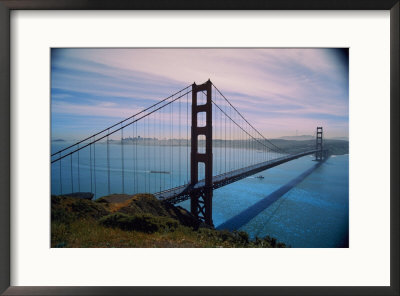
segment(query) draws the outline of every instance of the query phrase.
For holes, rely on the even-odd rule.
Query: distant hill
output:
[[[299,136],[284,136],[276,139],[288,140],[295,141],[315,140],[315,134],[314,136],[310,135],[301,135]],[[326,139],[335,140],[349,141],[348,137],[331,137],[327,138],[323,137]]]
[[[301,141],[299,140],[272,139],[269,141],[289,153],[298,153],[302,151],[315,149],[316,145],[315,139]],[[349,153],[349,142],[343,140],[323,139],[323,145],[324,149],[329,149],[329,154],[334,155],[341,155]]]
[[[52,140],[52,142],[65,142],[65,140],[63,139],[56,139]]]
[[[278,138],[280,139],[287,140],[302,141],[307,140],[311,140],[315,139],[315,137],[311,135],[301,135],[299,136],[285,136]]]
[[[347,137],[333,137],[328,139],[334,140],[338,140],[349,141],[349,138]]]

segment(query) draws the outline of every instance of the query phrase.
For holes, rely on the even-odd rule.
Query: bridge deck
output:
[[[215,176],[213,176],[213,189],[216,189],[222,187],[260,172],[265,170],[295,159],[308,155],[312,154],[316,152],[315,150],[308,151],[292,155],[285,156],[261,163]],[[203,179],[193,186],[191,185],[185,185],[177,187],[164,191],[154,194],[158,199],[172,203],[178,203],[185,200],[190,198],[190,194],[197,191],[200,192],[205,185],[205,181]]]

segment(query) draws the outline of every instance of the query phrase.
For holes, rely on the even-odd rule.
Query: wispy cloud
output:
[[[348,61],[342,57],[340,50],[328,49],[54,49],[52,53],[52,117],[54,124],[53,131],[60,135],[64,132],[68,134],[68,115],[76,122],[77,117],[90,119],[94,116],[117,120],[125,118],[194,82],[201,83],[210,78],[213,82],[247,118],[251,118],[252,122],[264,133],[274,135],[292,134],[297,130],[307,133],[313,132],[317,124],[331,125],[332,136],[348,136]],[[223,99],[219,98],[222,107]]]

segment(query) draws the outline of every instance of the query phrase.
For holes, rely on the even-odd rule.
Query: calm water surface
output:
[[[293,247],[348,247],[349,207],[349,177],[348,173],[349,155],[331,157],[302,181],[238,229],[248,232],[251,238],[269,235]],[[259,173],[264,179],[249,177],[214,191],[213,204],[213,220],[216,227],[220,225],[266,197],[316,164],[311,156],[306,156]],[[125,163],[124,184],[126,192],[158,192],[160,188],[183,184],[188,179],[187,151],[185,147],[164,147],[160,152],[158,147],[149,147],[143,146],[138,148],[140,153],[148,153],[147,162],[143,157],[135,167],[133,161],[134,154],[128,149],[125,153]],[[96,148],[96,183],[94,183],[94,172],[90,173],[90,155],[88,151],[81,153],[79,159],[80,167],[78,179],[77,158],[63,160],[61,174],[61,183],[59,164],[52,165],[52,194],[66,193],[76,191],[89,192],[96,192],[96,198],[108,194],[107,177],[106,144],[98,144]],[[121,192],[122,185],[121,160],[121,146],[113,144],[110,149],[111,192]],[[223,170],[235,165],[222,155],[216,148],[214,152],[214,162],[219,164],[214,166],[214,170]],[[151,170],[159,170],[162,162],[161,170],[168,172],[174,170],[178,174],[153,174]],[[53,152],[64,146],[69,143],[55,143],[51,146]],[[190,210],[190,202],[186,201],[178,205]]]
[[[269,235],[293,247],[348,247],[349,239],[349,197],[348,193],[349,179],[348,173],[349,159],[348,155],[332,156],[311,174],[246,224],[238,229],[248,232],[251,238],[262,237]],[[213,204],[213,219],[216,227],[232,218],[278,189],[290,180],[315,165],[312,156],[306,156],[260,173],[265,179],[250,177],[221,188],[214,191]],[[190,203],[186,201],[179,204],[189,210]]]

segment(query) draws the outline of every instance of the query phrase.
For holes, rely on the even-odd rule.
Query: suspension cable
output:
[[[261,142],[256,138],[254,137],[246,131],[235,121],[227,114],[217,105],[216,105],[214,101],[211,102],[226,116],[237,126],[243,131],[247,134],[254,140],[264,146],[271,150],[275,151],[273,152],[279,152],[275,150]]]
[[[233,106],[230,102],[222,93],[213,83],[212,84],[214,87],[219,93],[233,109],[244,119],[246,123],[250,126],[265,140],[282,152],[285,153],[284,149],[281,148],[272,143],[272,142],[263,136],[253,125],[249,123],[243,115]]]
[[[53,156],[64,151],[69,149],[79,144],[92,138],[93,137],[98,135],[108,130],[112,129],[112,128],[125,122],[144,112],[145,112],[158,105],[173,97],[179,93],[186,90],[193,85],[188,85],[188,86],[175,93],[164,99],[154,104],[135,114],[113,125],[106,128],[101,131],[94,134],[74,144],[60,150],[50,155]]]
[[[138,118],[137,119],[122,126],[121,127],[110,132],[108,130],[110,129],[105,129],[109,132],[107,134],[101,137],[96,139],[95,141],[91,141],[91,142],[72,151],[56,159],[51,161],[51,163],[57,162],[58,161],[70,155],[91,145],[95,142],[97,142],[121,130],[121,129],[126,127],[142,119],[167,106],[171,104],[181,98],[185,95],[191,92],[191,90],[180,96],[158,108]],[[95,136],[90,136],[89,139],[93,138]]]

